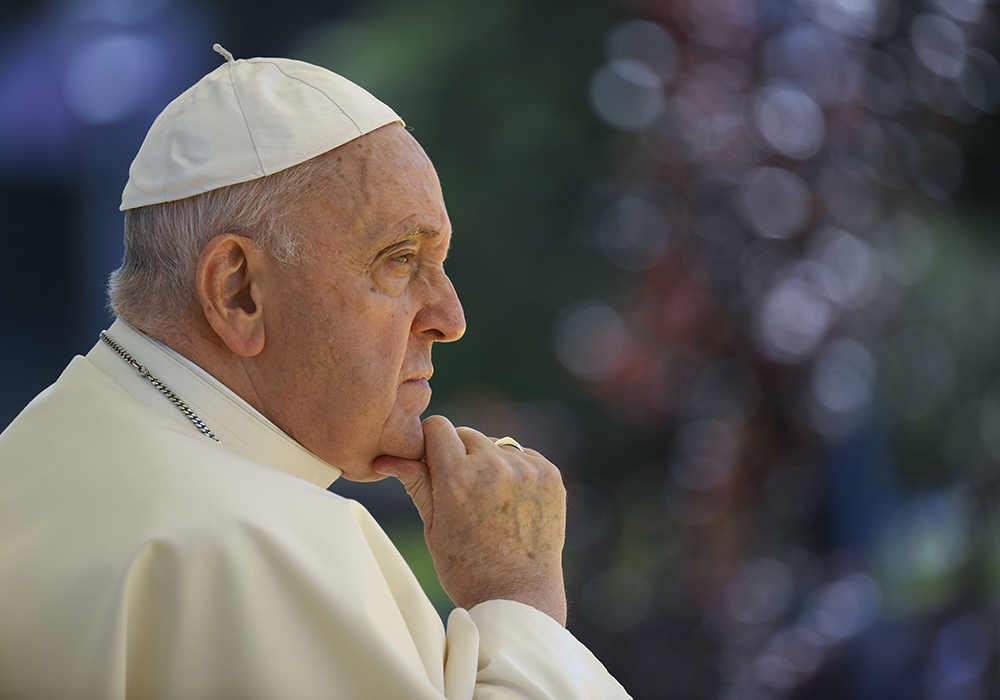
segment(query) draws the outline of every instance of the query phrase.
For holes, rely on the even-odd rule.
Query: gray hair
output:
[[[181,324],[199,305],[195,283],[196,264],[206,244],[218,234],[233,233],[248,237],[265,252],[283,264],[295,264],[308,259],[308,240],[289,220],[313,190],[307,184],[331,166],[328,160],[320,156],[265,177],[220,188],[179,200],[127,210],[125,217],[125,253],[121,267],[110,275],[108,287],[109,305],[117,316],[143,329],[167,329]]]

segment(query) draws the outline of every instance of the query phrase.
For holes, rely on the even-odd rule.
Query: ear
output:
[[[263,301],[260,277],[264,272],[264,255],[253,241],[243,236],[228,233],[214,237],[204,248],[199,259],[196,276],[197,293],[206,319],[218,336],[234,354],[251,358],[261,352],[264,346]]]

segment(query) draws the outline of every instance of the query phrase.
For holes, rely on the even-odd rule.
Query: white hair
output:
[[[248,237],[265,252],[283,264],[295,264],[308,258],[308,240],[289,220],[312,190],[307,184],[331,166],[328,160],[320,156],[266,177],[224,187],[182,199],[128,210],[125,216],[125,253],[121,267],[110,275],[108,287],[109,306],[119,317],[142,329],[164,329],[178,326],[199,306],[195,282],[197,263],[206,243],[219,234],[232,233]]]

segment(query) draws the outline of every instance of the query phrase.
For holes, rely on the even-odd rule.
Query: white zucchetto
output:
[[[123,192],[121,210],[180,199],[217,188],[266,176],[303,162],[390,123],[404,124],[394,111],[360,87],[327,69],[292,59],[260,58],[234,60],[229,52],[216,44],[214,49],[227,58],[225,63],[197,82],[168,105],[155,120],[129,169],[129,179]]]

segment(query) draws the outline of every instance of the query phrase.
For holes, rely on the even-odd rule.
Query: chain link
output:
[[[137,371],[140,376],[148,380],[156,388],[172,403],[206,436],[218,442],[219,440],[206,425],[187,405],[183,400],[161,381],[148,371],[146,367],[140,364],[120,345],[103,330],[99,336],[106,344]]]

